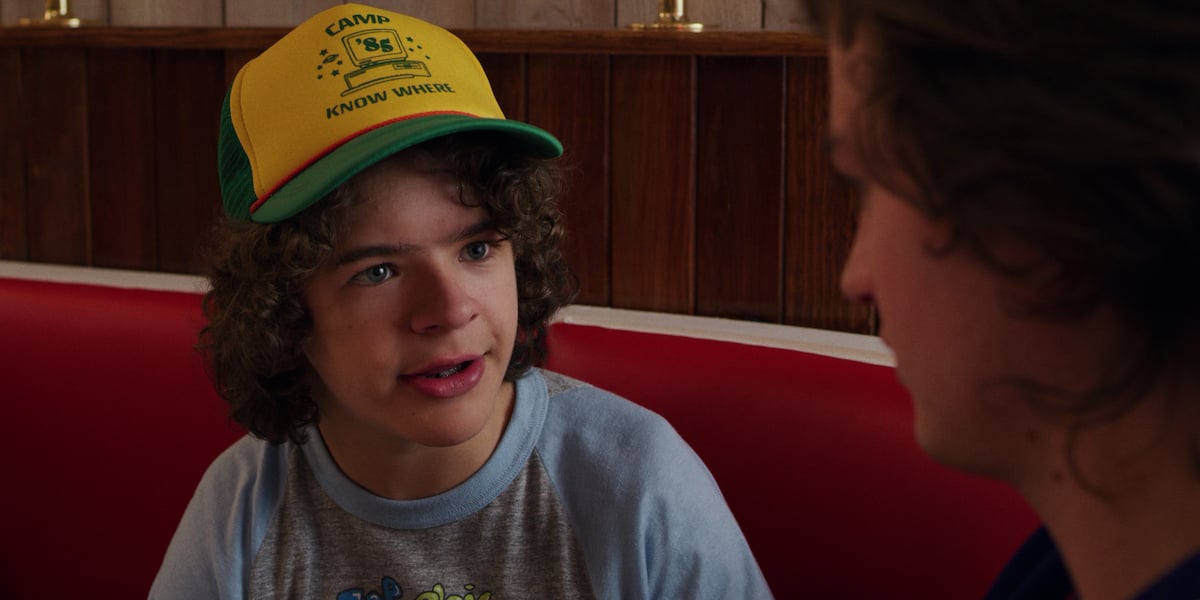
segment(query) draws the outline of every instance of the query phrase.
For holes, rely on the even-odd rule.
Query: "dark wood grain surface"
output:
[[[685,313],[694,312],[695,224],[695,58],[675,56],[618,56],[613,58],[612,83],[613,104],[612,149],[612,305],[623,308]]]
[[[153,270],[158,268],[159,239],[156,225],[155,174],[158,160],[154,145],[154,123],[155,89],[147,83],[154,82],[154,63],[152,54],[135,49],[105,49],[90,50],[88,74],[89,149],[96,149],[88,152],[91,207],[91,223],[94,264],[101,267]]]
[[[611,219],[609,207],[611,172],[610,160],[611,98],[609,92],[609,58],[601,55],[571,54],[542,55],[532,54],[528,63],[528,121],[555,134],[564,145],[564,153],[560,161],[566,177],[562,206],[567,222],[567,236],[564,242],[564,252],[579,277],[581,286],[578,302],[591,305],[606,306],[611,303],[611,250],[610,235]]]
[[[91,240],[89,222],[87,73],[86,50],[79,48],[60,49],[35,48],[23,52],[21,74],[25,94],[24,113],[27,119],[23,134],[27,159],[25,168],[28,257],[36,261],[75,264],[89,264],[91,260]]]
[[[22,50],[16,47],[0,48],[0,70],[8,74],[15,85],[0,86],[0,140],[5,141],[0,149],[0,258],[28,259],[25,168],[27,161],[25,131],[29,123],[24,104],[24,91],[21,54]]]
[[[544,127],[564,141],[566,252],[582,281],[580,303],[784,323],[864,333],[875,330],[871,310],[845,301],[838,290],[838,273],[854,232],[854,192],[835,178],[824,152],[827,93],[825,62],[818,39],[797,33],[639,34],[628,32],[470,31],[462,35],[477,51],[507,115]],[[221,211],[215,164],[218,109],[237,70],[284,31],[277,29],[111,29],[76,32],[0,29],[0,66],[20,84],[0,89],[0,258],[188,273],[198,272],[197,250]]]
[[[777,57],[704,57],[699,59],[697,115],[697,313],[707,315],[778,323],[782,314],[782,237],[784,145],[784,60]]]

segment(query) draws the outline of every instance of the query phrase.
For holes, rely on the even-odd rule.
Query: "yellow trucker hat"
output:
[[[391,154],[436,137],[469,130],[490,130],[505,133],[532,155],[550,159],[563,153],[560,141],[542,129],[504,117],[480,63],[463,42],[445,29],[412,17],[359,4],[344,4],[322,11],[295,28],[238,72],[222,106],[218,148],[218,164],[224,209],[229,218],[266,223],[286,219],[314,203],[353,176]]]

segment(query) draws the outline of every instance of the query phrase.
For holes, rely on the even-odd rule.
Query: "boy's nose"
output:
[[[840,278],[840,288],[844,296],[848,299],[856,302],[865,303],[873,303],[873,295],[870,281],[868,250],[860,234],[856,234],[847,258],[843,266]]]
[[[411,317],[411,327],[414,332],[424,334],[435,333],[457,329],[469,323],[478,315],[479,308],[478,304],[466,283],[454,273],[443,270],[432,269],[414,291],[416,296]]]

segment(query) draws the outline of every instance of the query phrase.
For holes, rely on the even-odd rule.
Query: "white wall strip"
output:
[[[725,341],[808,352],[863,362],[891,366],[895,364],[892,355],[878,337],[809,328],[728,319],[578,305],[565,307],[556,317],[556,321],[615,329],[664,334]],[[0,261],[0,277],[112,286],[117,287],[202,293],[207,287],[205,279],[197,276],[138,271],[57,265],[12,261]]]
[[[153,272],[58,265],[12,261],[0,261],[0,277],[72,283],[79,283],[126,288],[133,288],[198,293],[207,290],[207,284],[204,278],[196,276]]]
[[[626,330],[668,334],[795,350],[893,367],[894,361],[891,353],[878,337],[810,328],[708,317],[577,305],[567,307],[560,312],[556,319],[564,322]]]

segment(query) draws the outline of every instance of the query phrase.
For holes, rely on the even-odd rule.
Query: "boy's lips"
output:
[[[461,370],[467,364],[475,359],[472,358],[466,358],[458,360],[449,361],[420,369],[409,376],[413,377],[442,378],[452,375]]]
[[[466,393],[476,386],[484,373],[484,363],[481,356],[470,356],[441,361],[420,367],[412,373],[401,375],[400,379],[419,392],[425,395],[440,398],[454,397]]]

